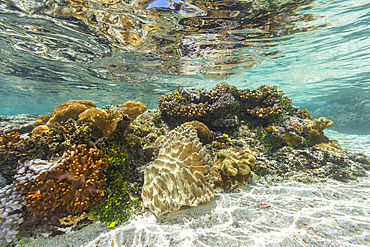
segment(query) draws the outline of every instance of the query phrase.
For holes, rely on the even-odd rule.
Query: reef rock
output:
[[[217,179],[217,168],[212,164],[211,157],[207,154],[205,149],[200,142],[195,129],[192,125],[181,125],[170,132],[159,142],[160,148],[158,156],[156,160],[146,167],[144,178],[144,186],[142,192],[143,205],[151,210],[158,217],[166,213],[177,211],[182,205],[196,206],[200,203],[207,202],[213,197],[213,191],[214,183]]]
[[[1,189],[0,190],[0,245],[11,242],[13,238],[14,238],[18,231],[18,227],[23,221],[22,215],[20,210],[24,203],[24,197],[20,195],[16,189],[10,185],[8,185]]]

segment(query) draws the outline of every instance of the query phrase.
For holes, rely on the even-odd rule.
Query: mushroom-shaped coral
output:
[[[18,231],[18,227],[23,221],[22,215],[20,210],[24,204],[24,197],[20,195],[18,191],[12,185],[8,185],[0,189],[0,245],[3,245],[5,242],[8,243],[14,238]]]
[[[96,108],[90,108],[80,114],[78,118],[80,123],[88,125],[91,128],[93,136],[100,138],[101,137],[109,137],[117,127],[117,123],[123,119],[122,115],[118,112],[107,110],[100,109]]]
[[[50,214],[60,206],[65,206],[66,210],[73,212],[81,212],[92,203],[98,200],[103,194],[105,180],[103,175],[100,175],[101,171],[105,171],[107,166],[104,154],[97,149],[87,149],[86,145],[72,146],[71,151],[66,151],[60,160],[52,164],[38,159],[29,161],[20,168],[15,176],[14,184],[26,197],[27,205],[34,213],[44,215]]]
[[[238,182],[243,183],[245,179],[248,179],[251,175],[251,169],[254,168],[254,163],[256,160],[249,150],[243,150],[236,153],[231,152],[219,151],[217,154],[217,159],[215,165],[219,167],[223,176],[222,179],[222,187],[225,189],[230,189],[232,183]]]
[[[142,192],[143,205],[151,210],[156,216],[160,216],[166,213],[175,211],[184,205],[195,206],[203,202],[208,202],[213,196],[213,188],[217,173],[217,168],[211,164],[211,159],[200,142],[195,129],[192,125],[181,125],[167,134],[164,139],[160,141],[160,148],[158,156],[156,160],[146,167],[144,178],[144,186]]]

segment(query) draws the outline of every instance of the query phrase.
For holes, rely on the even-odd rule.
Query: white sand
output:
[[[269,185],[264,181],[258,181],[253,184],[243,186],[241,190],[233,193],[216,194],[215,198],[210,202],[194,208],[186,208],[157,219],[152,214],[148,212],[125,224],[99,236],[84,246],[92,247],[117,246],[241,246],[370,246],[370,177],[362,179],[358,182],[343,183],[335,181],[322,184],[306,184],[289,181]]]

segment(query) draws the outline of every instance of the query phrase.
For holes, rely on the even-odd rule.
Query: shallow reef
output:
[[[361,154],[352,154],[341,147],[336,140],[330,140],[323,131],[336,123],[323,117],[313,118],[308,111],[295,106],[277,87],[264,85],[255,89],[241,89],[222,83],[214,88],[184,88],[158,98],[158,109],[149,109],[141,102],[130,101],[100,108],[90,100],[67,101],[57,106],[52,113],[34,117],[32,127],[6,128],[15,132],[3,131],[0,137],[0,207],[0,226],[2,234],[0,240],[2,244],[18,243],[21,238],[63,234],[66,230],[77,230],[95,221],[103,222],[109,228],[122,224],[136,214],[147,208],[158,217],[178,210],[184,206],[194,207],[201,203],[208,203],[216,192],[232,191],[244,183],[262,178],[281,180],[291,179],[308,183],[318,183],[333,179],[345,182],[367,175],[370,165],[369,157]]]

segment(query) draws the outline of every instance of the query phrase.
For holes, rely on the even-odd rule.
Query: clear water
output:
[[[150,1],[110,0],[0,0],[0,115],[16,115],[22,113],[50,113],[56,105],[70,99],[86,99],[95,101],[98,106],[122,103],[128,100],[139,100],[151,108],[156,108],[158,96],[175,91],[177,87],[213,87],[220,82],[226,82],[239,88],[248,87],[253,89],[263,84],[275,85],[293,100],[293,104],[308,109],[314,117],[325,116],[334,121],[334,127],[325,132],[328,137],[338,139],[341,145],[351,151],[370,154],[370,36],[370,0],[239,0],[180,1],[154,0]],[[202,225],[206,214],[184,224],[153,222],[153,215],[144,215],[105,235],[91,232],[89,246],[108,245],[117,246],[116,241],[132,237],[144,246],[168,241],[168,246],[183,246],[190,241],[195,246],[207,246],[212,239],[198,240],[206,235],[222,233],[225,239],[235,239],[235,246],[241,246],[235,236],[248,236],[251,244],[273,246],[304,246],[308,243],[326,246],[349,246],[369,243],[369,178],[357,184],[332,184],[308,186],[302,183],[292,184],[286,183],[270,188],[264,184],[248,186],[238,194],[217,195],[210,205],[217,209],[210,213],[216,222],[207,221],[207,226]],[[63,235],[52,244],[41,244],[37,246],[64,246],[84,237]],[[244,199],[250,204],[247,211],[237,214]],[[239,232],[232,228],[235,218],[240,222]],[[272,204],[270,212],[260,207],[266,203]],[[239,218],[248,213],[252,216],[252,221]],[[178,245],[171,245],[170,239],[177,239]],[[310,204],[319,203],[314,211]],[[300,229],[296,223],[307,223]],[[126,243],[133,243],[133,239],[125,239]],[[320,234],[312,235],[311,228]],[[273,221],[285,223],[276,226]],[[288,208],[281,202],[289,202]],[[275,190],[272,197],[269,190]],[[301,205],[301,199],[308,204]],[[282,187],[282,193],[276,192]]]

